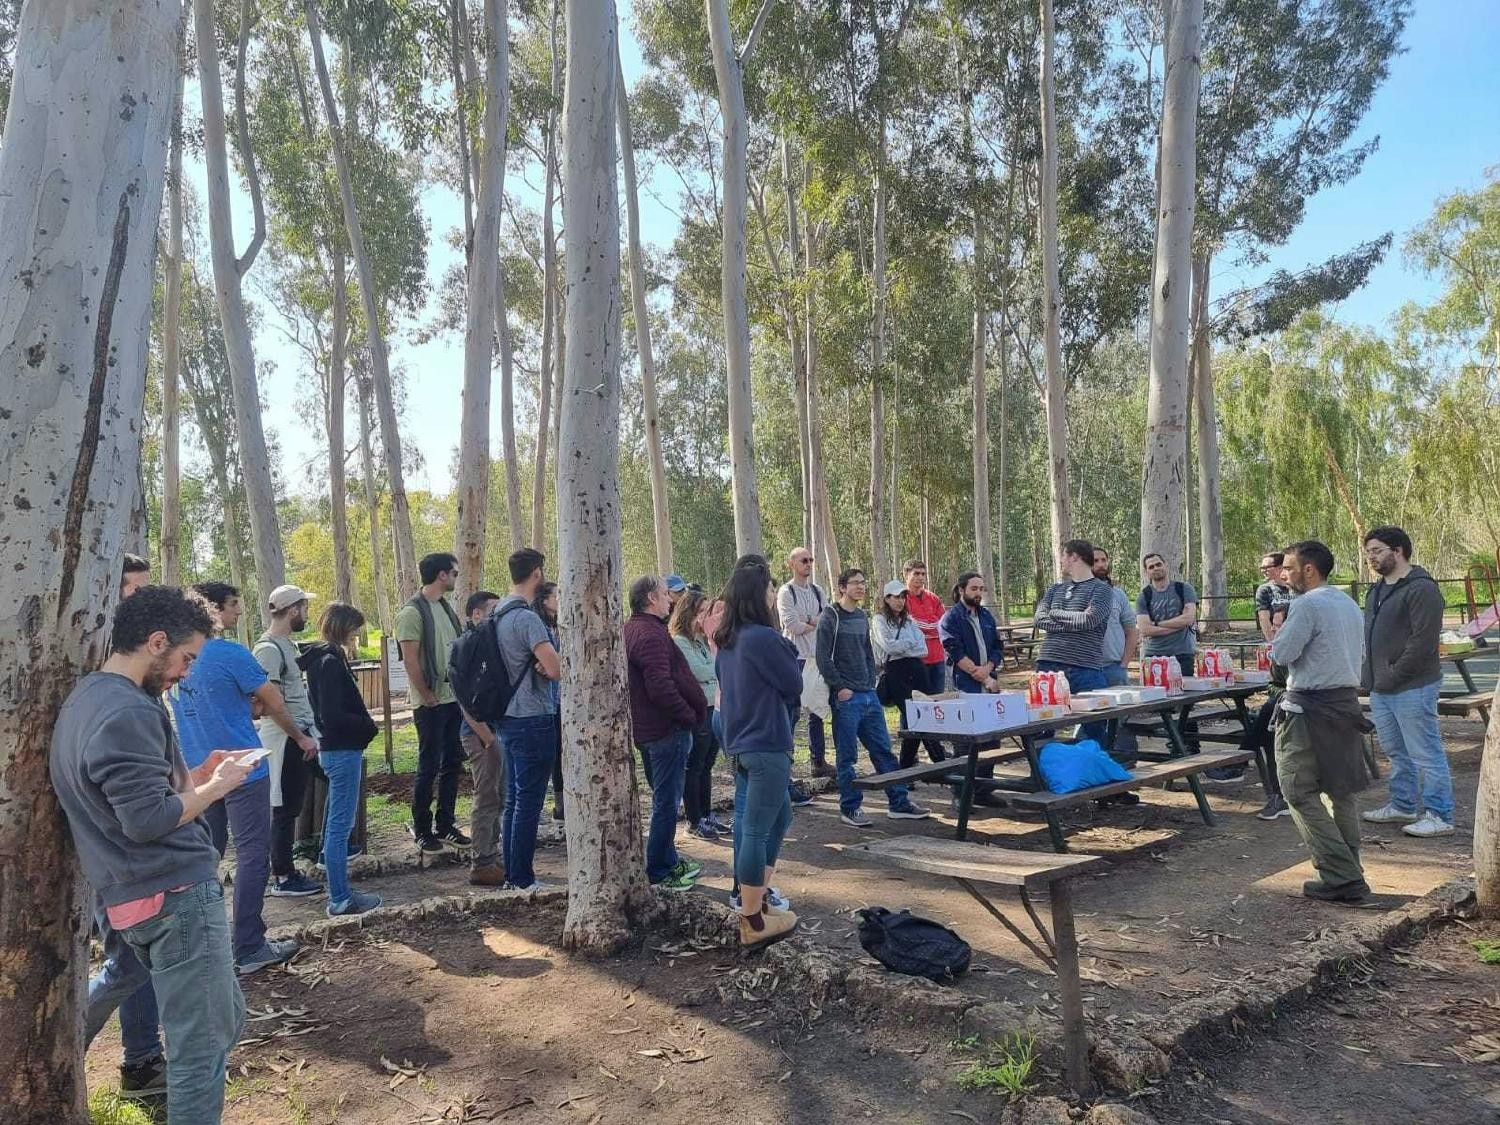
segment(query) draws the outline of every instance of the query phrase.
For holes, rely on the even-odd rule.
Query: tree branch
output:
[[[252,19],[249,0],[240,0],[240,22],[237,52],[235,109],[238,138],[245,166],[254,215],[254,234],[248,247],[235,263],[236,272],[242,277],[250,270],[266,238],[266,215],[262,195],[260,179],[251,144],[245,98],[247,54],[250,30],[258,20],[258,11]]]
[[[763,0],[744,43],[738,54],[738,61],[742,71],[747,67],[759,38],[767,16],[775,0]]]

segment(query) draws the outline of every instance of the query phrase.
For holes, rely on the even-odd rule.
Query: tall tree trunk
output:
[[[886,332],[885,317],[887,296],[886,197],[886,127],[883,113],[878,124],[879,140],[874,190],[873,245],[873,297],[871,343],[872,369],[870,419],[871,426],[868,500],[871,542],[871,561],[877,582],[883,584],[894,571],[888,553],[884,499],[885,479],[885,426],[884,373]]]
[[[1158,550],[1166,559],[1171,576],[1183,573],[1188,408],[1186,383],[1190,341],[1191,247],[1195,202],[1196,126],[1200,71],[1199,54],[1204,0],[1168,0],[1165,84],[1162,121],[1159,199],[1151,317],[1147,431],[1143,472],[1140,545],[1142,553]]]
[[[750,335],[746,281],[747,267],[746,226],[748,202],[747,146],[748,126],[743,87],[743,63],[735,47],[726,0],[705,0],[723,132],[721,187],[723,192],[721,290],[725,336],[731,481],[737,553],[761,552],[763,548],[754,452],[753,409],[750,362]]]
[[[449,58],[451,80],[454,88],[457,124],[457,140],[459,153],[461,190],[463,204],[465,237],[464,250],[466,263],[472,255],[474,240],[474,219],[473,156],[468,127],[469,90],[463,67],[463,57],[467,27],[466,0],[449,0],[450,31]]]
[[[1221,493],[1221,477],[1212,364],[1212,344],[1208,319],[1211,267],[1211,258],[1206,252],[1194,257],[1193,365],[1196,390],[1199,527],[1203,592],[1206,603],[1205,622],[1211,626],[1222,627],[1228,624],[1228,596]]]
[[[1058,162],[1054,78],[1055,52],[1055,30],[1052,0],[1041,0],[1040,13],[1042,35],[1040,76],[1042,158],[1040,197],[1040,236],[1043,273],[1042,315],[1044,334],[1045,391],[1044,398],[1048,441],[1051,533],[1054,550],[1072,536],[1066,405],[1066,375],[1063,369],[1060,333],[1061,294],[1059,277],[1057,199]],[[1061,567],[1060,556],[1055,565]]]
[[[357,368],[356,375],[360,405],[360,440],[363,490],[368,517],[370,547],[372,556],[372,577],[383,638],[388,639],[393,628],[394,618],[388,585],[385,580],[383,560],[388,549],[381,531],[379,500],[372,437],[372,381],[367,371]]]
[[[813,494],[815,513],[814,527],[816,543],[813,549],[817,565],[822,567],[826,587],[833,590],[842,565],[828,489],[821,422],[821,394],[818,369],[817,302],[815,275],[819,259],[817,237],[813,222],[804,222],[805,302],[804,311],[806,375],[808,392],[808,412]]]
[[[996,589],[1002,624],[1010,624],[1006,526],[1007,514],[1005,494],[1009,487],[1008,460],[1009,352],[1006,333],[1002,330],[998,343],[999,363],[999,422],[998,429],[999,459],[998,468],[1001,492],[1000,512],[996,527],[997,537],[997,566]],[[1002,329],[1007,313],[1002,311]]]
[[[236,428],[256,577],[257,597],[245,599],[247,611],[261,617],[260,604],[271,590],[285,581],[285,567],[269,455],[264,435],[254,351],[242,291],[243,279],[258,252],[264,233],[263,212],[257,207],[257,233],[243,258],[235,258],[222,84],[217,51],[199,50],[198,63],[203,115],[204,156],[207,174],[210,244],[215,290],[230,370]],[[197,43],[216,43],[214,0],[192,0]],[[252,184],[257,182],[250,151],[242,136],[243,154]],[[246,14],[241,10],[241,38],[247,37]],[[239,86],[242,92],[245,79],[241,73]]]
[[[792,287],[800,275],[799,262],[800,235],[798,229],[795,183],[793,179],[789,140],[784,134],[780,140],[781,165],[788,233],[787,238],[789,268],[786,288],[783,294],[783,314],[792,364],[799,432],[799,452],[801,467],[802,509],[802,544],[813,550],[817,538],[815,527],[817,521],[813,474],[807,367],[802,331],[797,321],[795,299]]]
[[[982,255],[984,251],[982,220],[976,198],[974,209],[973,318],[971,353],[971,373],[973,404],[972,435],[973,513],[975,541],[975,567],[989,582],[993,565],[993,546],[990,505],[987,386],[986,381],[985,338],[987,316],[984,297],[985,279]]]
[[[346,604],[353,603],[353,581],[347,510],[346,445],[345,431],[347,376],[348,311],[346,265],[343,252],[334,251],[332,263],[332,335],[329,374],[327,428],[329,455],[330,506],[334,560],[335,599]]]
[[[420,584],[416,568],[415,545],[401,459],[401,442],[395,409],[387,350],[374,281],[352,185],[352,179],[338,109],[325,60],[318,11],[314,0],[303,0],[312,52],[323,100],[338,179],[346,230],[359,284],[373,384],[380,420],[388,486],[390,493],[399,596],[404,598],[414,593]],[[195,0],[199,5],[210,0]]]
[[[615,146],[616,26],[613,0],[567,0],[567,67],[564,180],[567,353],[564,387],[572,402],[562,419],[557,467],[561,585],[567,590],[560,630],[565,642],[563,716],[569,892],[562,944],[571,951],[611,955],[626,944],[655,907],[645,875],[640,819],[627,727],[623,646],[618,625],[621,614],[621,523],[618,482],[620,387],[620,259]]]
[[[531,540],[536,549],[543,550],[546,540],[545,529],[547,468],[553,389],[561,359],[554,344],[558,331],[557,267],[554,211],[557,183],[557,143],[561,73],[558,46],[558,0],[552,0],[550,16],[551,92],[544,153],[545,173],[543,216],[543,316],[539,384],[536,452],[533,483]]]
[[[180,60],[171,137],[167,185],[169,238],[165,275],[162,392],[162,455],[163,473],[161,541],[161,583],[171,586],[181,585],[181,494],[180,449],[181,307],[183,252],[182,167],[182,95],[185,64]]]
[[[459,560],[459,581],[456,597],[460,603],[483,585],[490,468],[490,388],[497,321],[504,321],[504,309],[497,303],[499,231],[504,189],[505,131],[508,112],[508,25],[504,0],[485,0],[486,55],[482,136],[474,240],[467,273],[466,322],[458,481],[457,526],[455,552]]]
[[[1484,740],[1474,819],[1473,848],[1478,908],[1481,917],[1492,919],[1500,918],[1500,683],[1497,684],[1491,703],[1490,716]]]
[[[77,678],[97,666],[104,649],[138,477],[157,234],[183,32],[180,4],[122,5],[95,0],[27,4],[20,13],[13,84],[0,152],[0,304],[0,399],[5,411],[4,439],[0,441],[0,493],[4,513],[0,544],[0,876],[0,990],[7,1018],[0,1021],[0,1099],[7,1125],[70,1125],[87,1122],[80,1020],[89,917],[66,822],[49,782],[48,759],[55,715]]]
[[[647,452],[649,458],[657,570],[661,574],[669,574],[674,570],[668,487],[661,443],[660,422],[647,300],[645,266],[641,246],[637,177],[628,101],[623,74],[616,60],[618,133],[625,184],[631,294],[637,347],[641,369]]]
[[[525,545],[526,530],[521,510],[520,475],[515,427],[513,338],[509,320],[504,263],[497,264],[495,309],[494,314],[501,370],[501,421],[502,455],[505,467],[507,515],[510,543],[513,551]]]

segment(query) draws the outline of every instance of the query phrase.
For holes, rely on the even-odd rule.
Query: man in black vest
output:
[[[464,848],[472,842],[455,824],[455,807],[464,754],[460,742],[461,711],[446,676],[450,647],[461,631],[459,618],[444,596],[454,589],[458,575],[458,560],[450,553],[433,553],[422,558],[418,566],[423,588],[397,613],[395,633],[408,677],[418,739],[418,766],[412,799],[413,833],[422,852],[440,852],[447,842]],[[432,805],[436,785],[436,824],[434,829]]]

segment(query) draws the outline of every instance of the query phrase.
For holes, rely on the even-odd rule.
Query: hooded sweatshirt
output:
[[[309,701],[321,732],[323,749],[363,751],[378,733],[378,727],[369,713],[343,651],[323,641],[309,645],[299,659],[299,665],[307,677]]]
[[[1406,577],[1392,584],[1387,578],[1369,588],[1364,604],[1365,656],[1362,673],[1362,689],[1390,695],[1440,682],[1439,639],[1446,602],[1437,583],[1423,567],[1413,565]]]

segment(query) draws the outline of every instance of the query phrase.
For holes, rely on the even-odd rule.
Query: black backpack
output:
[[[936,982],[949,981],[968,970],[972,949],[956,932],[933,921],[912,915],[908,909],[895,913],[881,907],[860,909],[859,937],[862,947],[888,969],[908,975],[920,976]]]
[[[498,623],[511,610],[529,608],[523,600],[504,606],[478,626],[461,634],[451,645],[448,663],[448,680],[462,709],[473,719],[489,723],[503,718],[522,678],[530,673],[535,657],[529,654],[527,665],[515,681],[511,680],[498,642]]]

